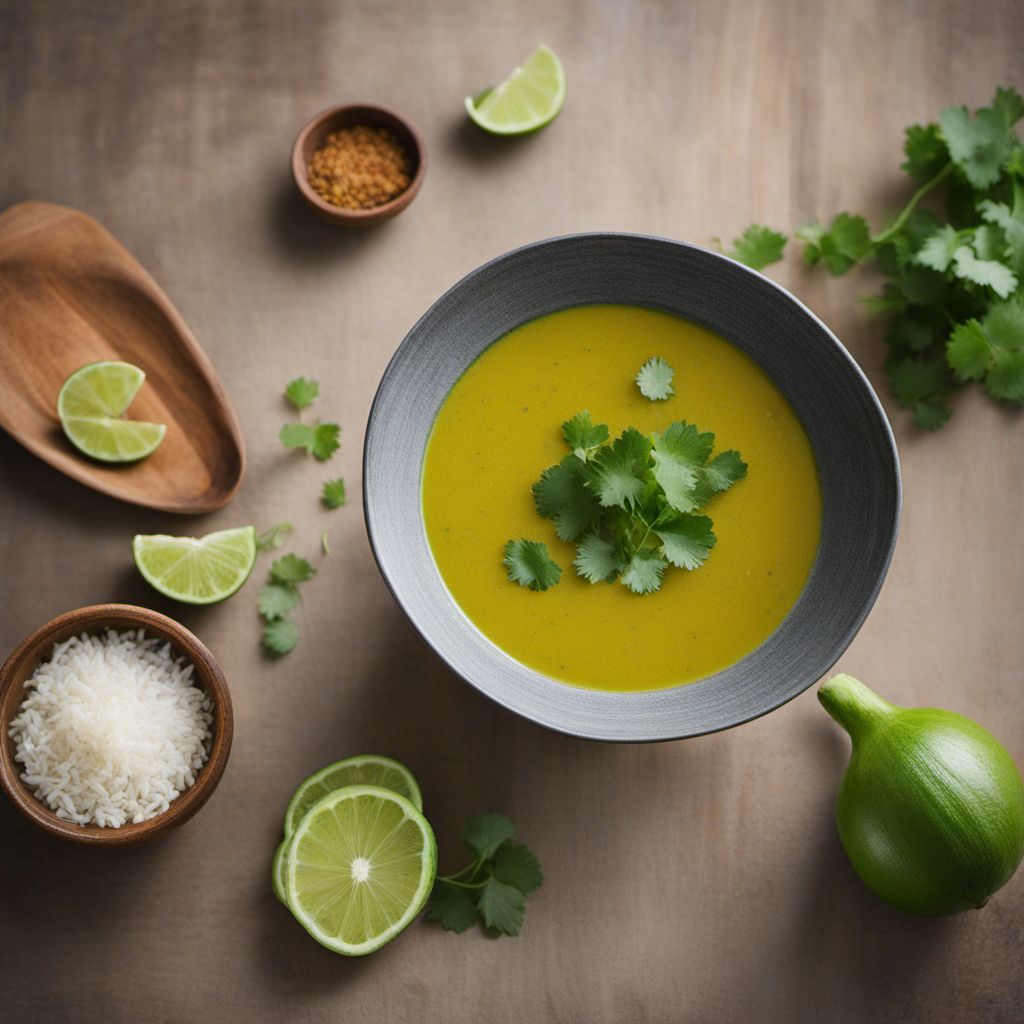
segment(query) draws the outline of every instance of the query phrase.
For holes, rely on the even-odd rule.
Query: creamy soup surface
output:
[[[567,684],[614,691],[652,690],[695,681],[733,664],[765,641],[787,616],[808,578],[820,540],[821,498],[816,466],[808,440],[790,405],[760,368],[736,347],[703,328],[668,314],[640,307],[603,305],[572,308],[524,324],[490,346],[458,381],[437,415],[424,460],[422,497],[427,536],[439,572],[457,604],[482,633],[514,659]],[[705,564],[693,573],[670,567],[659,592],[640,596],[620,584],[590,584],[574,573],[574,547],[557,539],[552,522],[536,514],[530,488],[544,470],[567,454],[559,425],[584,408],[614,436],[631,425],[644,432],[662,431],[675,420],[685,420],[715,434],[715,452],[736,448],[749,466],[748,475],[705,507],[719,539]],[[506,540],[524,538],[545,542],[564,572],[558,585],[537,593],[508,580],[501,558]],[[640,365],[657,354],[675,368],[674,397],[651,403],[633,383]]]

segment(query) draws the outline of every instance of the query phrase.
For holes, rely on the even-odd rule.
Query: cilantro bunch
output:
[[[840,276],[860,263],[871,262],[888,278],[880,296],[867,300],[871,309],[892,315],[886,339],[890,351],[885,367],[894,395],[924,429],[937,429],[951,417],[950,396],[960,383],[977,380],[994,399],[1024,405],[1024,146],[1014,127],[1024,116],[1024,100],[1015,90],[999,88],[990,106],[971,114],[962,105],[943,110],[935,123],[907,127],[902,168],[919,186],[901,213],[875,234],[863,216],[840,212],[827,227],[815,222],[796,230],[806,260]],[[755,224],[736,240],[730,255],[758,270],[781,258],[787,236]],[[920,205],[923,199],[942,195],[942,215]]]
[[[711,518],[699,513],[710,501],[746,475],[747,467],[737,451],[725,451],[711,459],[715,436],[683,421],[672,423],[663,433],[646,435],[631,427],[611,442],[607,425],[593,423],[586,409],[561,425],[570,454],[544,471],[532,490],[538,514],[553,521],[559,539],[576,544],[576,573],[591,583],[618,581],[639,595],[658,591],[668,565],[689,571],[703,565],[716,541]],[[523,539],[505,544],[505,563],[510,579],[532,589],[544,590],[558,582],[562,569],[550,558],[545,545]]]
[[[427,914],[427,919],[439,921],[446,930],[463,932],[478,920],[488,929],[497,934],[516,936],[521,931],[527,896],[542,885],[543,875],[537,858],[525,845],[513,842],[516,828],[509,819],[501,815],[486,813],[468,818],[461,835],[472,857],[471,862],[455,874],[437,877],[431,893]]]

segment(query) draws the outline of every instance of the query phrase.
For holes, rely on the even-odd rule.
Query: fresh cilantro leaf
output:
[[[319,394],[319,384],[314,380],[298,377],[289,382],[285,390],[285,397],[292,406],[300,411],[312,404]]]
[[[1019,279],[1024,276],[1024,182],[1014,179],[1014,203],[1013,208],[1004,203],[997,203],[988,199],[982,200],[978,205],[979,214],[990,225],[996,226],[1002,230],[1007,246],[1006,260],[1011,270],[1015,272]],[[1024,180],[1024,170],[1021,175]]]
[[[266,531],[258,535],[256,539],[257,550],[261,552],[269,550],[277,550],[282,544],[285,536],[294,529],[293,525],[289,522],[282,522],[273,526]]]
[[[864,217],[843,212],[833,219],[827,231],[817,222],[802,227],[796,231],[797,237],[805,242],[804,257],[807,262],[813,264],[823,262],[834,275],[841,275],[871,251],[872,243],[869,226]]]
[[[522,539],[508,541],[505,546],[503,560],[510,580],[535,591],[544,591],[558,583],[562,570],[550,557],[547,546],[542,543]]]
[[[716,542],[716,538],[712,530],[712,520],[706,516],[687,514],[682,514],[653,529],[662,543],[660,551],[666,560],[678,568],[692,570],[699,568],[707,558]]]
[[[949,364],[961,379],[982,380],[986,389],[992,397],[1024,404],[1024,296],[1017,296],[1013,299],[993,305],[982,321],[973,319],[957,326],[952,333],[947,344],[946,354]]]
[[[528,895],[540,887],[543,881],[543,875],[538,859],[525,845],[505,841],[496,851],[493,858],[493,877],[504,884],[512,886]]]
[[[327,461],[340,446],[340,435],[341,429],[339,425],[332,423],[325,423],[321,422],[315,426],[313,439],[308,451],[319,461]]]
[[[969,246],[961,246],[953,253],[953,273],[958,277],[980,285],[989,287],[1001,298],[1006,298],[1014,292],[1018,283],[1017,278],[1009,268],[996,261],[979,259]]]
[[[282,444],[289,448],[303,448],[319,461],[327,461],[340,446],[340,426],[336,424],[320,422],[314,425],[293,422],[282,425],[279,435]]]
[[[983,327],[975,318],[954,327],[946,346],[947,361],[957,375],[963,380],[979,380],[984,378],[992,359],[992,351]]]
[[[914,418],[917,425],[923,429],[934,430],[942,426],[949,418],[952,411],[946,402],[939,400],[937,401],[922,401],[915,404],[914,409]]]
[[[708,463],[705,469],[705,483],[713,494],[720,493],[728,489],[736,482],[746,476],[748,468],[738,452],[734,450],[728,450],[718,455]]]
[[[633,555],[621,576],[622,583],[635,593],[640,594],[646,594],[656,591],[660,588],[663,574],[668,563],[658,555],[647,551],[638,551]]]
[[[502,815],[488,812],[476,815],[467,819],[462,831],[463,840],[472,852],[481,860],[491,860],[501,845],[515,837],[515,827],[511,820]]]
[[[578,574],[593,584],[604,581],[611,582],[623,566],[614,546],[595,533],[589,533],[579,543],[574,564]]]
[[[293,649],[299,640],[299,633],[297,628],[291,620],[284,618],[277,618],[267,623],[263,631],[263,643],[266,648],[277,655],[284,655]]]
[[[714,434],[700,432],[697,427],[684,421],[674,423],[663,433],[654,437],[652,456],[654,461],[653,472],[654,478],[661,487],[668,503],[679,512],[691,512],[700,505],[701,471],[713,447]]]
[[[985,388],[992,397],[1024,405],[1024,351],[1019,350],[1013,351],[999,350],[995,355],[985,380]]]
[[[439,878],[433,886],[427,912],[427,919],[439,921],[444,929],[458,933],[464,932],[476,921],[478,911],[475,895],[465,888]]]
[[[788,240],[787,236],[763,225],[752,224],[745,229],[741,236],[733,241],[733,249],[726,255],[758,271],[782,259],[784,248]]]
[[[560,463],[545,470],[537,483],[533,485],[533,494],[536,508],[539,514],[554,521],[558,538],[571,542],[595,523],[600,514],[600,506],[595,496],[585,485],[583,462],[574,454],[565,456]]]
[[[971,244],[978,258],[984,261],[1004,261],[1008,255],[1008,245],[1006,236],[1001,228],[992,224],[983,224],[976,228]]]
[[[642,394],[651,401],[665,401],[675,393],[672,384],[674,370],[665,360],[656,356],[647,360],[637,373],[636,382]]]
[[[328,509],[336,509],[342,506],[346,503],[346,495],[345,482],[341,477],[336,479],[327,481],[323,484],[321,499],[321,503]]]
[[[948,107],[939,114],[939,125],[953,161],[960,169],[974,188],[984,190],[998,181],[1004,164],[1018,141],[1012,127],[1022,115],[1021,99],[1015,91],[998,89],[992,107],[979,109],[973,118],[964,107]]]
[[[609,446],[602,447],[594,456],[590,464],[589,486],[594,490],[601,505],[606,508],[614,506],[631,509],[638,503],[646,487],[650,445],[649,440],[633,428],[629,428]]]
[[[268,621],[282,618],[292,611],[298,604],[298,594],[294,586],[275,583],[265,585],[261,590],[258,599],[258,609],[261,615]]]
[[[272,582],[283,585],[293,585],[307,581],[315,575],[316,570],[308,561],[293,554],[287,554],[271,563],[270,574]]]
[[[279,432],[279,439],[286,448],[304,448],[309,450],[313,439],[313,427],[299,422],[290,422],[283,425]]]
[[[609,430],[605,424],[592,424],[589,410],[583,410],[562,424],[562,431],[566,442],[576,457],[585,463],[594,451],[609,439]]]
[[[938,272],[943,273],[948,269],[956,251],[963,243],[963,234],[947,224],[942,226],[924,242],[915,257],[917,262]]]
[[[911,407],[917,402],[931,397],[946,387],[948,383],[947,371],[943,362],[936,360],[925,360],[918,358],[908,358],[897,363],[890,368],[889,375],[894,394],[901,405]]]
[[[937,124],[932,123],[927,125],[911,125],[905,131],[904,151],[906,159],[901,168],[911,177],[921,182],[926,182],[940,172],[949,160],[949,154]]]
[[[526,894],[519,889],[500,881],[492,875],[483,886],[479,901],[479,908],[485,924],[489,928],[504,935],[517,936],[521,931],[525,909]]]

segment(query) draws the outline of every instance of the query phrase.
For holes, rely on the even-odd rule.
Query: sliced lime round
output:
[[[159,535],[136,535],[133,541],[133,554],[136,565],[147,582],[164,595],[180,601],[195,604],[210,604],[223,600],[236,592],[248,578],[255,563],[257,553],[254,527],[248,526],[214,532],[200,538]]]
[[[547,46],[541,43],[521,67],[517,67],[501,84],[465,99],[466,109],[471,119],[479,126],[490,133],[504,135],[523,134],[538,130],[556,117],[564,104],[566,93],[566,80],[559,57]]]
[[[289,839],[285,838],[278,846],[272,862],[272,886],[274,894],[278,899],[287,906],[287,897],[285,889],[285,869],[287,862],[287,850]]]
[[[343,955],[359,956],[371,953],[396,937],[417,915],[430,893],[436,874],[436,841],[429,823],[408,799],[392,791],[374,786],[347,786],[323,797],[302,818],[288,845],[284,874],[287,903],[295,917],[319,943]]]
[[[358,755],[335,762],[312,775],[298,786],[287,808],[284,821],[284,833],[286,837],[291,835],[306,812],[318,801],[333,791],[348,785],[372,785],[391,790],[407,798],[418,810],[422,810],[422,796],[414,776],[404,765],[392,759],[378,755]]]
[[[152,453],[162,441],[166,432],[166,425],[122,418],[146,378],[144,371],[129,363],[118,361],[101,361],[84,366],[72,373],[63,384],[58,396],[57,411],[65,435],[82,452],[97,460],[109,462],[125,462],[138,460]]]

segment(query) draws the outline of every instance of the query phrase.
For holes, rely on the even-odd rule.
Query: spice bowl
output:
[[[390,108],[364,103],[355,103],[332,107],[319,113],[302,128],[294,144],[292,154],[292,173],[302,198],[319,216],[333,224],[348,227],[369,226],[394,217],[410,205],[421,187],[426,168],[426,152],[419,132],[411,122]],[[318,194],[309,181],[310,161],[332,132],[360,126],[387,129],[408,156],[410,181],[406,188],[389,201],[368,208],[351,208],[334,205]]]
[[[90,847],[131,846],[147,842],[186,822],[206,803],[222,777],[230,750],[233,732],[232,704],[224,675],[210,652],[190,630],[166,616],[146,608],[120,604],[102,604],[65,612],[36,629],[14,651],[0,669],[0,786],[14,806],[38,828],[62,839]],[[211,702],[212,720],[207,760],[198,771],[194,782],[170,803],[168,809],[146,820],[115,827],[80,825],[57,815],[21,778],[22,765],[15,761],[15,743],[10,734],[11,722],[18,714],[25,696],[24,684],[40,664],[50,659],[55,645],[80,634],[97,634],[109,629],[123,631],[143,629],[147,636],[170,642],[172,654],[194,665],[193,684],[205,691]]]

